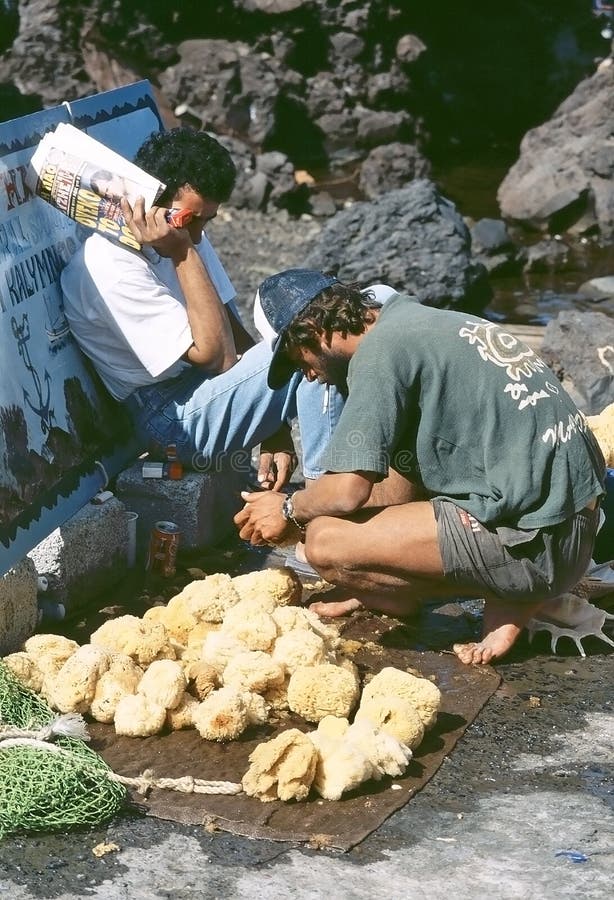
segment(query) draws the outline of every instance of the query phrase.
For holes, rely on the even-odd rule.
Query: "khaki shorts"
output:
[[[594,542],[599,522],[599,504],[593,504],[558,525],[529,531],[506,528],[491,531],[467,512],[446,499],[434,498],[432,502],[437,523],[439,545],[446,577],[458,586],[459,595],[486,596],[529,602],[551,599],[571,590],[586,573],[590,565]]]

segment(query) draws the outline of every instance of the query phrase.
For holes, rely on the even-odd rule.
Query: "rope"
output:
[[[103,773],[96,769],[96,774],[103,774],[110,780],[128,787],[134,787],[138,793],[144,795],[152,788],[165,789],[185,793],[216,794],[234,795],[242,792],[242,785],[238,783],[219,781],[209,781],[188,776],[175,779],[154,777],[152,770],[146,770],[139,776],[132,778],[109,771]],[[21,736],[14,736],[0,737],[0,750],[12,747],[29,747],[62,755],[70,755],[70,752],[57,745],[49,743],[46,739],[33,736],[34,732],[26,733],[22,730]],[[85,763],[80,761],[80,767],[84,769],[92,768]],[[39,729],[40,732],[47,729]]]
[[[145,770],[141,775],[134,778],[130,778],[112,773],[107,777],[127,786],[136,788],[138,793],[145,794],[150,788],[167,789],[184,793],[217,794],[233,795],[241,793],[243,789],[241,784],[222,781],[209,781],[188,776],[175,779],[167,778],[154,778],[152,770]]]
[[[10,725],[4,726],[0,724],[0,743],[7,738],[21,737],[38,739],[44,741],[48,741],[55,737],[62,736],[76,738],[88,742],[90,739],[85,722],[82,716],[76,713],[68,713],[57,716],[45,725],[35,729],[22,728]]]

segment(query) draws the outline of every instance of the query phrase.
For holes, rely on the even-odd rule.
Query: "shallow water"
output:
[[[543,325],[564,309],[600,310],[614,317],[614,302],[610,300],[598,302],[589,300],[579,294],[580,286],[590,279],[614,274],[614,245],[601,246],[595,238],[574,238],[563,236],[565,243],[571,248],[568,263],[562,269],[535,273],[521,273],[511,276],[491,276],[493,298],[485,312],[488,317],[502,322]],[[501,149],[483,159],[436,167],[433,177],[443,194],[454,202],[459,212],[469,221],[484,218],[501,218],[496,196],[498,187],[516,158],[510,150]],[[516,231],[512,236],[516,243],[530,245],[547,236],[532,232]]]
[[[614,274],[614,246],[603,247],[590,243],[575,247],[568,265],[564,270],[538,273],[521,273],[514,276],[490,277],[494,296],[485,312],[488,317],[500,321],[525,324],[544,325],[563,310],[601,311],[614,317],[614,300],[591,300],[579,292],[580,287],[590,279]]]

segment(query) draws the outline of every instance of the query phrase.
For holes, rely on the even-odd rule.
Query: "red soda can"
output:
[[[179,528],[175,523],[168,521],[157,521],[152,529],[146,570],[162,575],[164,577],[169,577],[175,574],[177,550],[181,533]]]

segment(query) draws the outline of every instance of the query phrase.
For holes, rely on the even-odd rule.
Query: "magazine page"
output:
[[[121,199],[125,197],[132,206],[138,196],[144,196],[146,209],[151,206],[164,188],[164,185],[121,156],[72,126],[62,123],[54,131],[46,134],[32,157],[30,177],[33,189],[37,195],[80,224],[134,249],[141,248],[126,224],[121,208]]]
[[[120,176],[141,186],[142,191],[153,191],[154,195],[162,185],[158,180],[118,153],[85,132],[68,123],[59,123],[53,134],[55,143],[63,147],[69,152],[84,159],[95,161]]]

